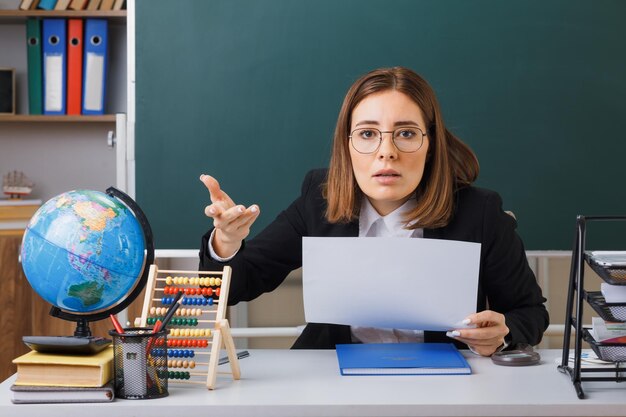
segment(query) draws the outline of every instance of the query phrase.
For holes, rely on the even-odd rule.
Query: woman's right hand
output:
[[[236,205],[233,201],[221,188],[217,180],[209,175],[201,174],[200,179],[207,188],[210,194],[211,204],[205,208],[205,212],[206,216],[213,218],[215,230],[213,241],[213,249],[217,255],[223,258],[227,258],[235,254],[241,246],[244,239],[248,236],[251,226],[260,213],[258,205],[252,205],[247,208],[241,205]]]

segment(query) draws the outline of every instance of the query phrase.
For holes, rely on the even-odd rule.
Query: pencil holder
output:
[[[148,399],[164,397],[168,395],[167,340],[167,329],[155,333],[149,328],[125,328],[122,334],[114,330],[108,332],[113,337],[114,359],[114,388],[116,398],[133,399]]]

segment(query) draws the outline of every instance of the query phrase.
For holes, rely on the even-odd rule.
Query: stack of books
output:
[[[92,355],[74,355],[41,353],[32,351],[13,360],[17,367],[17,377],[11,388],[11,399],[13,403],[54,403],[107,402],[114,401],[114,392],[112,383],[113,369],[113,347]]]

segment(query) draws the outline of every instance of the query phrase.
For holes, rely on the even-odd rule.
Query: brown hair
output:
[[[429,150],[423,177],[415,192],[417,199],[417,207],[407,215],[406,221],[417,221],[410,228],[424,227],[429,228],[443,227],[448,224],[453,214],[454,204],[454,192],[458,187],[471,184],[477,178],[479,171],[478,161],[472,150],[445,128],[440,108],[433,90],[424,79],[411,70],[403,67],[394,67],[374,70],[359,78],[350,88],[345,97],[337,120],[327,181],[324,187],[324,196],[327,201],[326,219],[332,223],[350,222],[358,217],[362,192],[355,180],[350,155],[348,139],[352,113],[355,107],[366,97],[372,94],[388,90],[394,90],[404,93],[414,101],[422,111],[429,141]]]

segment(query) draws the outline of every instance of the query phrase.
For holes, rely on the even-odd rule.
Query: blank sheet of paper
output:
[[[475,243],[447,240],[412,238],[383,238],[303,237],[303,285],[305,318],[308,323],[327,323],[388,328],[442,331],[465,327],[460,322],[476,310],[481,244]]]

